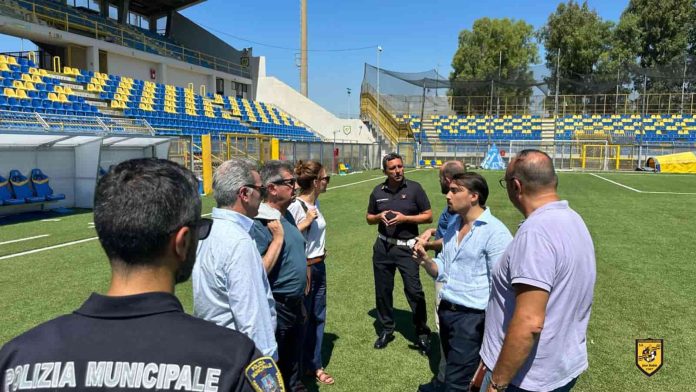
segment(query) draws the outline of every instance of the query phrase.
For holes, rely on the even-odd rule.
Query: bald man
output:
[[[586,337],[596,276],[595,255],[592,238],[583,220],[557,193],[558,180],[550,156],[538,150],[522,150],[510,163],[500,183],[507,191],[510,201],[525,217],[514,238],[492,273],[492,290],[486,313],[483,345],[481,351],[482,361],[487,370],[480,390],[489,392],[512,391],[568,391],[573,388],[580,374],[588,368]]]

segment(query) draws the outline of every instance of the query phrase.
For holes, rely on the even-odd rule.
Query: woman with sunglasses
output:
[[[319,208],[318,196],[326,191],[330,178],[320,163],[312,160],[298,162],[295,168],[295,174],[300,191],[300,196],[289,206],[288,210],[296,221],[298,229],[302,232],[306,239],[307,275],[307,287],[305,291],[305,305],[308,315],[305,327],[305,340],[303,356],[303,363],[305,371],[308,375],[314,376],[319,383],[330,385],[334,383],[333,377],[324,371],[322,363],[321,352],[326,315],[326,271],[324,261],[326,255],[325,244],[326,222]]]

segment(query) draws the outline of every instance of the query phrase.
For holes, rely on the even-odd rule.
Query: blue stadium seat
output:
[[[31,171],[31,181],[34,187],[35,192],[37,197],[44,197],[48,201],[54,201],[66,199],[64,194],[54,194],[53,190],[49,184],[49,179],[40,169],[36,168]]]
[[[13,193],[10,185],[8,180],[0,175],[0,205],[18,205],[25,204],[25,200],[16,198]]]
[[[40,197],[35,195],[32,189],[28,178],[23,175],[17,170],[10,170],[10,177],[9,181],[12,186],[16,199],[22,199],[29,203],[34,203],[43,202],[46,200],[45,197]]]

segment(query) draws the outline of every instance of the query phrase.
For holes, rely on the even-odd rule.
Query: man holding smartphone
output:
[[[412,250],[419,232],[418,225],[432,223],[432,211],[427,195],[419,183],[405,179],[402,157],[394,152],[384,156],[382,160],[383,171],[387,177],[385,181],[375,187],[370,195],[366,218],[368,225],[378,224],[378,236],[373,247],[373,268],[374,274],[377,317],[382,329],[374,345],[375,349],[381,349],[394,339],[393,292],[395,271],[398,268],[403,280],[406,297],[413,314],[413,320],[418,338],[416,344],[423,355],[427,355],[430,343],[430,330],[427,324],[427,315],[425,297],[420,280],[418,267],[412,260]]]

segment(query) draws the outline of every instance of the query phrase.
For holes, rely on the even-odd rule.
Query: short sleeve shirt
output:
[[[376,186],[370,195],[367,212],[370,214],[378,214],[384,211],[390,210],[400,212],[405,215],[416,215],[432,209],[427,195],[419,183],[404,179],[396,191],[392,192],[387,185],[387,181]],[[378,232],[384,236],[404,240],[411,239],[418,236],[418,225],[411,223],[404,223],[388,227],[384,223],[380,222],[378,226]]]
[[[515,311],[515,284],[523,284],[539,288],[549,293],[544,324],[538,343],[511,383],[526,390],[549,391],[565,385],[588,368],[586,334],[593,298],[593,292],[596,275],[594,246],[589,232],[581,217],[569,207],[567,201],[557,201],[545,205],[533,212],[522,225],[495,268],[492,275],[492,291],[486,313],[484,340],[481,351],[482,360],[490,369],[496,365],[509,323]]]
[[[308,204],[298,198],[287,209],[292,215],[298,225],[308,216],[304,208],[308,210],[315,209],[318,215],[311,224],[303,233],[306,240],[306,258],[314,258],[324,256],[325,252],[326,221],[320,210],[320,205],[318,199],[314,205]]]
[[[46,390],[146,390],[197,391],[210,390],[251,392],[255,390],[245,375],[245,369],[260,356],[252,341],[240,333],[185,314],[182,306],[176,297],[168,293],[154,292],[120,297],[110,297],[94,294],[74,313],[65,315],[36,327],[7,343],[0,351],[0,379],[3,390],[41,389]]]
[[[285,215],[280,220],[284,234],[284,241],[277,261],[273,268],[268,274],[268,278],[273,294],[291,297],[303,297],[306,284],[306,271],[305,238],[297,228],[292,216],[287,210]],[[259,253],[264,256],[272,240],[272,235],[267,227],[267,221],[255,219],[250,234],[256,243]]]

